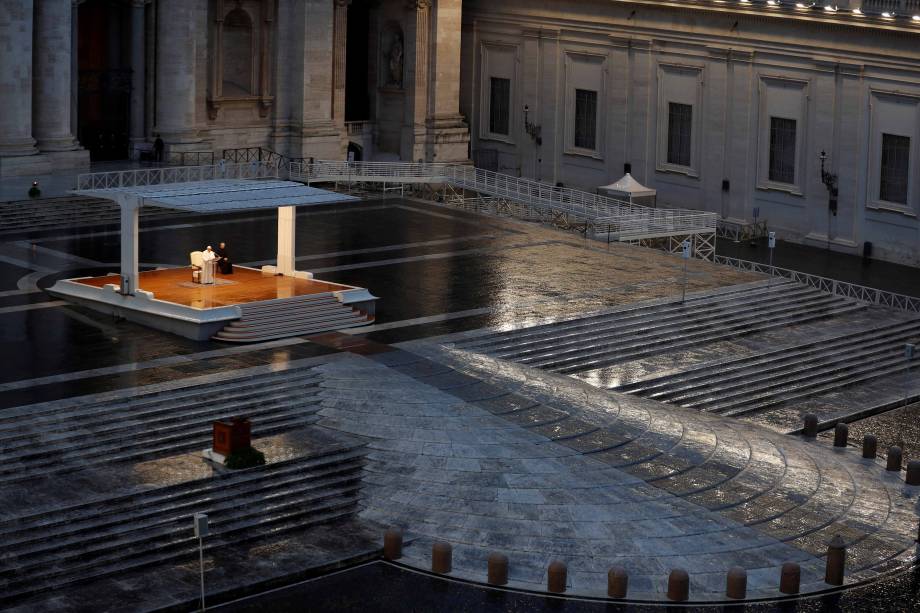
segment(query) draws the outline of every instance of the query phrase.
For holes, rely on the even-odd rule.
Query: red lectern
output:
[[[213,424],[213,435],[212,448],[215,453],[223,455],[225,457],[234,452],[244,450],[251,446],[251,424],[248,418],[242,417],[233,417],[228,421],[215,421]]]

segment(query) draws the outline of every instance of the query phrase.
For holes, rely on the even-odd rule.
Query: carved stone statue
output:
[[[392,87],[401,88],[403,84],[403,65],[404,61],[403,50],[403,38],[401,33],[395,31],[389,52],[388,63],[389,70],[387,86]]]

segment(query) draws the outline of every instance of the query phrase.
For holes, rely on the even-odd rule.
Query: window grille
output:
[[[671,102],[669,106],[668,121],[668,134],[667,163],[680,166],[691,167],[691,160],[692,115],[693,109],[691,105],[676,103]]]
[[[596,150],[597,146],[597,91],[576,89],[575,96],[575,117],[574,146],[581,149]]]
[[[510,93],[511,83],[510,79],[491,77],[490,104],[490,132],[494,134],[506,135],[510,135]]]
[[[790,184],[795,184],[796,136],[796,120],[776,117],[770,117],[769,181]]]
[[[908,189],[910,137],[888,134],[882,134],[882,149],[880,175],[880,199],[884,201],[903,204],[908,204]]]

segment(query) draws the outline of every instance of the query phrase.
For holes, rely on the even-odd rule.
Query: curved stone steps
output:
[[[493,332],[457,341],[456,346],[467,350],[491,354],[499,350],[502,345],[517,346],[525,343],[532,339],[539,339],[546,336],[555,336],[561,331],[575,331],[593,326],[611,320],[622,320],[639,317],[644,318],[668,315],[677,312],[683,312],[687,306],[704,307],[722,302],[732,302],[767,291],[764,281],[749,284],[733,285],[696,294],[688,294],[685,304],[669,300],[657,300],[637,306],[627,306],[596,314],[555,322],[497,332]],[[772,286],[776,291],[792,283],[787,281],[781,281]]]
[[[658,312],[653,312],[638,318],[619,318],[609,321],[599,322],[585,329],[573,331],[567,329],[561,334],[557,333],[534,340],[527,338],[499,350],[489,350],[489,355],[523,361],[523,356],[536,358],[553,351],[562,352],[566,347],[577,348],[586,342],[609,336],[618,336],[642,335],[650,331],[680,330],[692,327],[693,324],[703,324],[728,318],[735,313],[747,313],[761,306],[775,303],[778,298],[788,300],[792,297],[801,301],[820,295],[817,291],[792,285],[788,291],[765,295],[746,296],[743,301],[708,304],[701,308],[688,308],[682,304],[671,316],[660,316]]]
[[[635,343],[626,351],[619,349],[611,351],[598,351],[589,356],[581,356],[561,364],[541,365],[541,367],[565,374],[569,374],[606,367],[615,364],[672,351],[694,347],[702,343],[719,341],[788,326],[797,325],[821,319],[834,317],[865,308],[865,306],[838,302],[836,306],[832,303],[818,308],[809,308],[797,309],[790,312],[781,310],[775,317],[745,321],[729,326],[719,327],[716,331],[703,330],[692,333],[672,335],[659,344]]]

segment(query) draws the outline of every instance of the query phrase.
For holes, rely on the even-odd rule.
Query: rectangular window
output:
[[[574,146],[581,149],[596,150],[597,146],[597,91],[575,89],[575,117]]]
[[[692,105],[669,102],[668,125],[667,163],[682,166],[691,167]]]
[[[510,135],[510,95],[511,83],[510,79],[491,77],[490,105],[490,132],[494,134],[506,135]]]
[[[908,186],[910,137],[888,134],[882,134],[882,149],[880,175],[880,199],[887,202],[907,204],[908,200]]]
[[[770,117],[769,181],[790,184],[795,184],[796,138],[796,120],[776,117]]]

